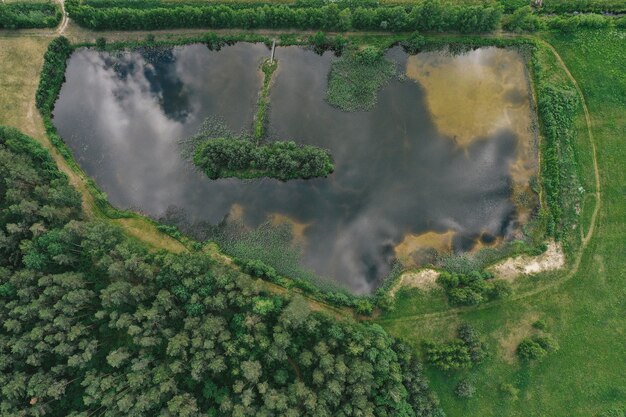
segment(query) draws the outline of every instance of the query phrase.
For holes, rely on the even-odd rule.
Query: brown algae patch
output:
[[[486,139],[501,129],[511,129],[520,136],[528,137],[531,120],[530,100],[525,65],[519,54],[513,51],[495,48],[483,48],[459,55],[452,55],[440,52],[428,52],[408,57],[406,68],[407,77],[418,82],[426,91],[427,104],[439,131],[450,137],[460,146],[466,146],[478,139]]]
[[[526,65],[521,55],[515,51],[493,47],[482,48],[458,55],[439,52],[427,52],[407,57],[406,76],[420,84],[425,90],[426,103],[431,113],[434,122],[440,132],[449,137],[460,147],[464,148],[477,140],[487,140],[502,130],[512,131],[517,137],[516,159],[511,162],[510,169],[512,180],[517,188],[526,191],[530,178],[537,174],[537,164],[533,114],[531,107],[531,96]]]
[[[429,261],[435,253],[451,252],[453,247],[453,240],[455,233],[452,229],[442,233],[431,231],[420,234],[407,234],[402,241],[394,247],[395,257],[399,260],[406,266],[416,266]]]

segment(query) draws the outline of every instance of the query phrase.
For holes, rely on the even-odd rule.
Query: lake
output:
[[[54,114],[54,125],[73,152],[77,162],[119,208],[136,210],[156,219],[165,217],[191,232],[206,224],[231,223],[252,230],[260,225],[289,226],[302,267],[360,294],[372,291],[388,273],[395,258],[410,266],[433,261],[435,253],[471,251],[519,236],[532,211],[530,181],[537,172],[536,142],[532,128],[531,97],[523,58],[513,50],[482,48],[455,57],[442,51],[409,56],[398,47],[387,51],[387,58],[395,62],[401,75],[379,90],[376,106],[369,112],[345,113],[325,102],[328,73],[335,57],[330,51],[321,55],[302,47],[277,47],[278,66],[270,92],[269,137],[284,140],[289,139],[330,149],[336,170],[329,178],[284,182],[268,179],[245,181],[234,179],[209,180],[181,156],[181,140],[193,135],[207,117],[217,117],[235,132],[251,129],[262,78],[258,65],[270,54],[264,44],[238,43],[215,52],[200,44],[177,47],[108,53],[81,48],[72,55]]]

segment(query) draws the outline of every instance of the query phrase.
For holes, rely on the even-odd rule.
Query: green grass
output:
[[[434,388],[440,396],[444,409],[449,416],[511,416],[590,417],[613,408],[626,406],[626,357],[624,345],[626,330],[626,220],[626,170],[623,165],[626,160],[626,73],[623,66],[626,61],[625,32],[606,31],[584,31],[574,35],[544,34],[545,39],[554,45],[582,89],[591,114],[602,187],[602,203],[594,234],[585,251],[577,273],[569,279],[536,294],[513,301],[496,304],[484,309],[466,310],[450,315],[424,316],[407,320],[381,318],[381,324],[392,334],[406,339],[419,350],[421,340],[429,338],[445,340],[460,320],[469,322],[486,336],[492,355],[484,364],[472,371],[448,374],[432,369],[428,371]],[[532,332],[532,322],[543,318],[548,324],[547,331],[556,337],[562,349],[536,364],[528,365],[519,364],[513,351],[518,343]],[[588,137],[580,131],[575,146],[584,183],[588,185],[590,165]],[[475,382],[478,391],[473,399],[458,400],[453,393],[456,382],[465,377]],[[588,229],[593,200],[586,197],[582,215],[583,226]],[[519,390],[518,399],[512,398],[501,390],[502,384],[509,384]],[[565,278],[563,272],[556,276],[540,278],[539,283]],[[554,71],[553,76],[565,82],[562,74]]]

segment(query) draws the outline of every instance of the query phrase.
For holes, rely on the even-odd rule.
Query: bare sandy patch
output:
[[[395,285],[389,290],[389,294],[394,297],[399,289],[403,287],[412,288],[418,288],[424,290],[430,290],[436,287],[436,281],[440,274],[438,271],[431,269],[422,269],[418,271],[408,271],[403,273]]]
[[[487,269],[495,274],[497,278],[512,280],[521,275],[532,275],[547,271],[556,270],[562,268],[565,264],[565,255],[561,246],[555,242],[552,241],[548,243],[548,249],[543,254],[536,256],[522,255],[512,258],[507,259]]]

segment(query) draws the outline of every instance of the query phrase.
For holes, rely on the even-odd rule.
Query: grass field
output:
[[[483,309],[447,315],[424,315],[403,320],[397,313],[389,321],[382,317],[380,322],[390,333],[406,339],[419,349],[421,341],[428,338],[441,339],[449,336],[458,322],[470,322],[487,337],[492,354],[486,362],[470,372],[446,374],[430,369],[429,373],[446,411],[451,417],[480,416],[520,416],[581,417],[596,416],[612,408],[626,407],[626,346],[623,341],[626,334],[626,211],[626,171],[623,166],[626,159],[626,73],[623,66],[626,61],[626,50],[623,46],[626,33],[615,31],[587,31],[572,35],[543,35],[560,54],[581,88],[590,110],[600,172],[602,201],[595,232],[584,253],[577,273],[561,284],[529,297]],[[558,339],[561,349],[537,365],[521,365],[513,352],[520,340],[533,332],[531,324],[540,318],[548,323],[548,331]],[[452,392],[460,378],[468,378],[478,388],[475,397],[468,400],[457,399]],[[587,157],[581,157],[585,183],[590,186],[590,171],[589,147],[583,132],[579,132],[578,153]],[[501,391],[502,384],[510,384],[520,391],[516,399]],[[585,209],[582,223],[589,227],[589,212]],[[542,280],[563,278],[557,275]]]

